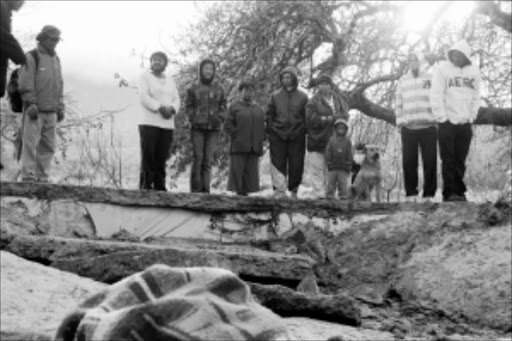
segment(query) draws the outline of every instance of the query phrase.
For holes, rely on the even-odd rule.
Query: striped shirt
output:
[[[418,77],[415,77],[410,70],[409,72],[400,78],[395,95],[396,105],[396,122],[397,126],[404,126],[410,129],[418,129],[432,126],[436,123],[430,104],[429,93],[431,85],[431,74],[424,71],[419,71]]]

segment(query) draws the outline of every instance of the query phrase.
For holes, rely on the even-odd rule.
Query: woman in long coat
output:
[[[239,90],[241,94],[241,99],[234,102],[229,108],[225,125],[225,129],[230,136],[231,143],[230,150],[230,164],[228,184],[227,188],[228,190],[244,196],[250,193],[259,191],[259,159],[263,154],[263,142],[265,139],[265,115],[262,109],[253,101],[255,88],[253,84],[249,82],[242,82],[239,86]]]
[[[316,81],[316,93],[308,102],[306,106],[306,120],[307,142],[306,146],[308,162],[307,164],[309,169],[307,169],[313,189],[313,194],[314,198],[321,198],[325,196],[326,175],[327,171],[324,155],[325,149],[330,138],[333,134],[335,121],[340,118],[348,121],[348,112],[346,104],[341,97],[336,94],[333,90],[334,85],[330,76],[326,75],[321,75]]]

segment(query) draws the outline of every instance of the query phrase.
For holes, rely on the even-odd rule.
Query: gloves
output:
[[[65,115],[64,111],[59,110],[57,113],[57,122],[59,122],[59,123],[63,121],[65,117]]]
[[[36,120],[38,117],[38,108],[36,104],[30,104],[28,108],[26,110],[26,114],[31,118],[29,119]]]

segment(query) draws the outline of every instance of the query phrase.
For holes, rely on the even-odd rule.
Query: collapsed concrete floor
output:
[[[284,317],[312,317],[365,330],[387,333],[398,339],[482,339],[511,337],[512,278],[510,203],[484,204],[460,203],[438,204],[363,203],[256,198],[160,193],[66,186],[1,183],[1,249],[28,260],[105,283],[111,283],[155,263],[163,263],[172,266],[216,266],[230,269],[249,283],[254,294],[261,303]],[[306,278],[319,285],[302,285],[299,293],[294,290]]]

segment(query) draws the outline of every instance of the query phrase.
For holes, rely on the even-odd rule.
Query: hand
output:
[[[172,115],[171,110],[170,112],[169,107],[163,106],[162,105],[159,109],[160,114],[162,115],[164,119],[170,119]]]
[[[26,111],[27,116],[29,116],[32,120],[36,120],[38,117],[38,108],[36,104],[30,104]]]
[[[65,117],[65,114],[63,110],[59,110],[57,113],[57,122],[59,122],[59,123],[63,121]]]

